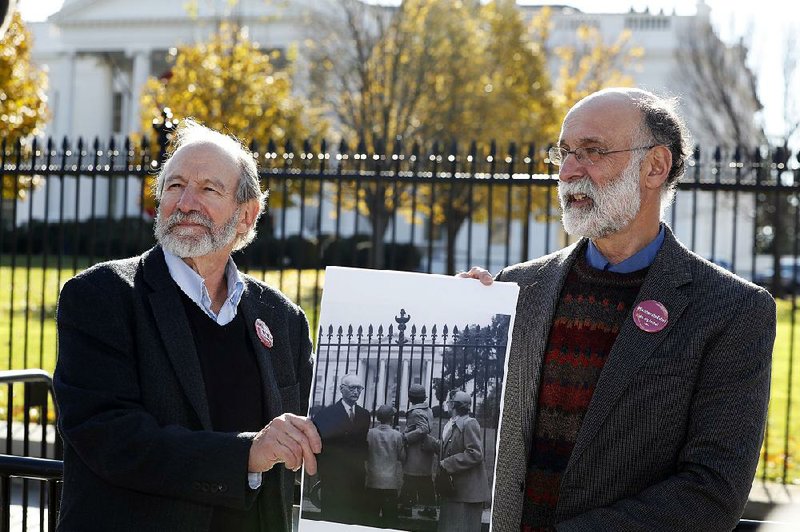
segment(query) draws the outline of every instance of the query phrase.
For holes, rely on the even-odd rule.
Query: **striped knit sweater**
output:
[[[535,428],[528,464],[523,511],[522,530],[527,532],[552,530],[561,477],[566,467],[601,372],[622,324],[628,315],[646,275],[647,268],[627,275],[593,269],[582,254],[568,273],[551,327],[545,355],[539,392]]]

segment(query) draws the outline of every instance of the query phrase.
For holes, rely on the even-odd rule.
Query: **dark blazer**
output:
[[[367,516],[363,496],[365,485],[365,462],[367,458],[367,434],[370,427],[370,413],[359,405],[355,405],[353,422],[351,421],[341,400],[320,410],[313,419],[322,441],[323,451],[317,456],[319,477],[321,484],[321,492],[323,519],[340,522],[365,524]]]
[[[161,249],[157,246],[139,257],[99,264],[69,280],[61,291],[58,307],[59,356],[54,377],[56,400],[60,409],[59,425],[65,446],[64,484],[59,530],[97,530],[134,531],[149,530],[207,531],[214,505],[243,510],[256,503],[268,530],[290,529],[294,474],[279,465],[263,475],[261,490],[250,490],[247,479],[249,449],[254,433],[213,433],[200,365],[178,287],[169,274]],[[278,292],[245,275],[245,289],[238,309],[247,325],[260,371],[266,418],[263,424],[286,411],[305,415],[312,372],[311,349],[307,322],[302,310]],[[275,339],[270,350],[259,341],[253,324],[260,317],[270,328]]]
[[[665,240],[635,301],[657,300],[668,309],[668,325],[658,333],[643,332],[628,316],[606,361],[562,479],[556,511],[557,529],[594,531],[731,530],[740,518],[750,490],[764,432],[769,392],[771,355],[775,334],[775,304],[769,293],[704,260],[682,246],[667,227]],[[492,518],[495,532],[519,530],[522,515],[523,491],[536,411],[542,359],[558,299],[566,274],[578,255],[585,252],[585,239],[559,252],[502,270],[496,280],[517,282],[521,287],[508,365]]]

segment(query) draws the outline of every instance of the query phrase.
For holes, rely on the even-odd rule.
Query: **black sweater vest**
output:
[[[266,425],[264,401],[262,395],[261,374],[255,357],[255,353],[241,311],[229,324],[222,326],[216,323],[195,303],[179,289],[192,333],[202,372],[213,430],[220,432],[257,432]],[[218,506],[214,508],[209,532],[254,532],[272,529],[270,516],[261,516],[257,501],[246,512]],[[261,488],[261,496],[279,497],[279,486],[269,477]]]
[[[213,430],[220,432],[258,432],[266,423],[264,412],[260,371],[255,358],[255,353],[240,312],[229,324],[223,326],[216,323],[195,303],[181,291],[181,295],[191,328],[198,357],[201,366],[210,413]]]

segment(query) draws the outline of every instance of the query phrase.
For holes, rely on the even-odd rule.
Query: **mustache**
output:
[[[589,177],[580,180],[565,182],[560,182],[558,188],[559,195],[562,201],[566,201],[569,195],[582,194],[589,196],[590,198],[594,198],[596,194],[596,188]]]
[[[175,226],[181,223],[189,223],[198,224],[210,229],[213,228],[213,224],[212,220],[201,213],[197,211],[191,211],[187,213],[180,211],[175,211],[166,221],[166,228],[171,229]]]

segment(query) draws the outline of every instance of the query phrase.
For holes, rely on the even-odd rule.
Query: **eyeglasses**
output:
[[[352,391],[359,391],[363,390],[363,386],[359,385],[349,385],[343,384],[342,386]]]
[[[580,147],[573,150],[568,150],[562,147],[551,147],[548,151],[548,157],[551,163],[557,166],[561,166],[568,155],[573,155],[578,163],[586,165],[592,165],[598,162],[607,155],[617,153],[651,149],[657,145],[646,146],[627,149],[615,150],[607,150],[595,147]]]

